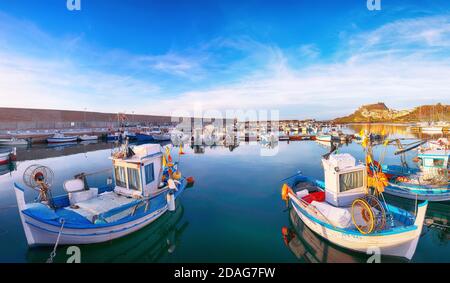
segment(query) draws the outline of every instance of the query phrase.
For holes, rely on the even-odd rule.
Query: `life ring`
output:
[[[370,205],[369,204],[365,199],[361,198],[358,198],[353,201],[352,206],[352,212],[351,214],[353,223],[360,233],[364,234],[368,234],[372,233],[375,227],[375,217]],[[357,209],[359,209],[362,220],[365,222],[365,226],[359,223],[358,222],[355,217],[356,213],[357,213]]]

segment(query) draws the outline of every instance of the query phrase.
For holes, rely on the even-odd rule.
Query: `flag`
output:
[[[364,129],[361,129],[360,133],[358,134],[362,137],[363,137],[365,133]]]
[[[367,147],[368,139],[367,137],[364,137],[362,143],[362,145],[365,149]]]

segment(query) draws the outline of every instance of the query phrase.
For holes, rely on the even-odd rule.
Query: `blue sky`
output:
[[[383,101],[389,106],[401,109],[428,103],[450,103],[450,2],[445,0],[427,0],[409,1],[381,0],[382,10],[368,11],[365,0],[337,1],[201,0],[122,1],[116,0],[81,0],[81,11],[66,10],[66,0],[27,1],[23,0],[0,0],[0,95],[3,106],[14,107],[73,109],[99,111],[171,115],[174,111],[215,110],[279,110],[281,118],[314,118],[325,119],[348,114],[361,104]]]

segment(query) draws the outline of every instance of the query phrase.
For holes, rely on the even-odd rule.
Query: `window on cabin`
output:
[[[152,163],[145,166],[145,174],[146,184],[148,184],[154,181],[154,167],[153,163]]]
[[[125,188],[127,187],[126,182],[126,177],[125,168],[117,166],[117,167],[114,168],[115,180],[117,186]]]
[[[139,171],[136,169],[131,168],[127,168],[128,180],[129,189],[136,190],[140,191],[141,189],[140,179],[139,175]]]
[[[358,171],[348,173],[340,174],[339,177],[340,188],[340,192],[343,192],[358,188],[363,187],[364,183],[364,179],[363,181],[364,176],[363,169]]]
[[[429,158],[425,158],[423,162],[423,165],[426,167],[432,167],[434,163],[433,159]]]
[[[436,167],[443,167],[444,165],[444,159],[433,159],[433,166]]]

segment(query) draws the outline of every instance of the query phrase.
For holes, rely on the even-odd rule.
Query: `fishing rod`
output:
[[[414,145],[405,149],[401,149],[395,152],[394,155],[398,155],[409,151],[419,147],[420,146],[426,143],[428,141],[426,140],[422,141],[421,141]]]

